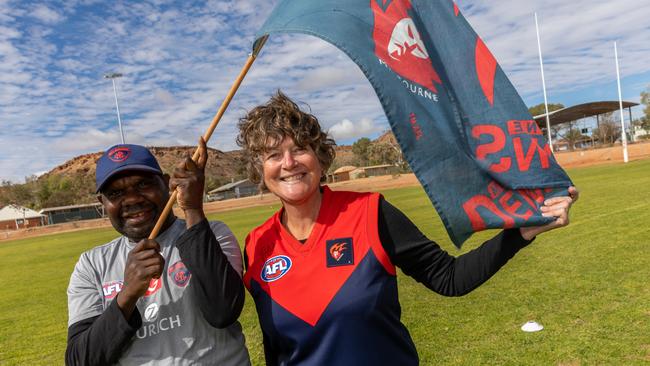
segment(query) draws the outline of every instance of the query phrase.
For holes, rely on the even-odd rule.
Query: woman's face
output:
[[[316,155],[311,147],[301,148],[295,144],[292,138],[286,137],[277,147],[269,147],[262,157],[263,177],[266,187],[286,204],[298,205],[309,201],[319,190],[322,168]],[[267,146],[273,146],[272,142]]]

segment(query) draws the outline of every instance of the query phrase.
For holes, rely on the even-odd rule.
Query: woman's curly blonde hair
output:
[[[322,130],[316,117],[311,114],[304,112],[288,97],[278,90],[265,105],[260,105],[251,110],[248,114],[240,119],[238,124],[239,134],[236,141],[238,145],[244,149],[247,160],[246,164],[249,179],[263,187],[263,173],[261,156],[270,148],[276,148],[287,137],[292,138],[295,144],[302,148],[310,146],[316,154],[324,174],[330,167],[335,157],[335,141],[327,136]],[[274,143],[269,147],[268,143]]]

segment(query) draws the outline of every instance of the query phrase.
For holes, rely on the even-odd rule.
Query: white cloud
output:
[[[51,23],[49,24],[57,23],[63,20],[64,16],[58,12],[44,5],[40,4],[34,7],[31,12],[30,15],[35,18],[45,23]]]
[[[358,139],[358,138],[371,136],[383,130],[384,128],[376,125],[371,119],[363,118],[355,123],[347,119],[345,119],[330,127],[329,134],[336,140]]]

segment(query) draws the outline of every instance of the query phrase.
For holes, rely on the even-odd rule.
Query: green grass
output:
[[[576,185],[581,189],[581,200],[573,207],[570,227],[544,234],[520,253],[487,283],[470,294],[460,298],[445,298],[429,291],[406,276],[399,276],[402,317],[416,344],[423,364],[475,365],[484,364],[515,365],[629,365],[650,364],[650,271],[648,248],[650,229],[650,160],[626,164],[586,168],[569,172]],[[0,365],[41,365],[62,364],[65,346],[67,313],[65,292],[70,274],[80,252],[106,242],[117,235],[111,228],[62,234],[0,243]],[[405,212],[428,235],[453,254],[461,254],[452,245],[420,187],[383,191],[386,198]],[[276,210],[276,206],[239,210],[210,216],[225,221],[243,244],[246,233]],[[254,365],[263,364],[260,333],[253,303],[249,296],[241,319]],[[518,328],[528,320],[535,320],[544,325],[544,330],[537,333],[524,333]],[[462,252],[471,250],[493,233],[480,233],[465,244]]]

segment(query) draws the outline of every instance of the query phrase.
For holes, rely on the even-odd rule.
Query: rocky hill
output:
[[[4,185],[0,186],[0,207],[10,203],[14,203],[27,207],[38,209],[45,207],[52,207],[96,202],[94,189],[95,185],[95,164],[103,152],[96,152],[79,156],[68,161],[37,178],[28,180],[25,184]],[[246,177],[244,154],[241,150],[225,152],[209,148],[209,158],[206,170],[206,190],[210,190],[230,182],[242,179]],[[176,165],[188,154],[192,154],[196,147],[190,146],[174,146],[172,147],[149,147],[165,173],[171,173]],[[358,165],[351,146],[336,146],[336,158],[330,170],[347,165]],[[378,138],[375,142],[383,142],[394,138],[391,133],[387,133]]]

